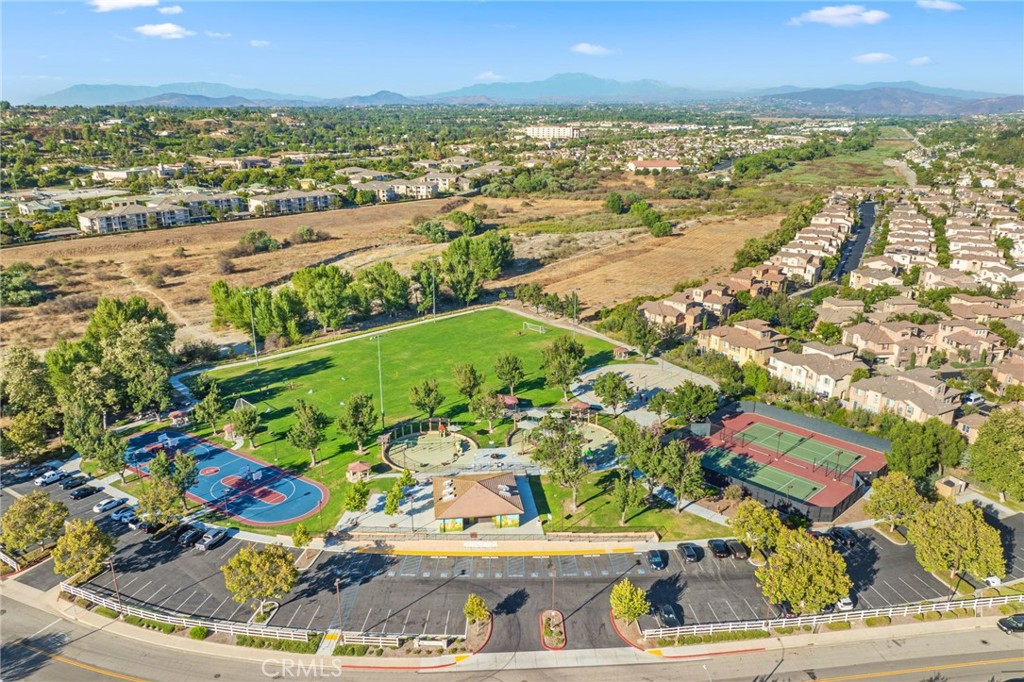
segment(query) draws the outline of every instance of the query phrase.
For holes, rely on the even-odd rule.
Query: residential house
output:
[[[915,422],[922,423],[933,417],[952,426],[955,413],[960,405],[961,391],[949,387],[935,371],[925,368],[917,368],[889,376],[877,376],[862,380],[851,386],[849,403],[853,406],[876,414],[890,412]]]
[[[771,355],[784,348],[790,338],[773,329],[767,322],[757,319],[739,321],[733,326],[720,326],[697,331],[697,346],[703,351],[712,351],[720,353],[741,365],[749,361],[765,367]]]
[[[769,357],[767,367],[770,374],[788,382],[800,390],[811,392],[822,398],[832,398],[847,399],[853,373],[857,368],[867,370],[867,365],[862,361],[854,359],[855,348],[840,346],[828,346],[808,343],[804,345],[801,353],[795,353],[787,350],[778,352]]]
[[[191,216],[188,208],[180,206],[160,206],[156,207],[132,205],[106,210],[92,210],[79,213],[77,217],[80,229],[84,232],[92,234],[103,234],[159,227],[163,228],[191,224]]]

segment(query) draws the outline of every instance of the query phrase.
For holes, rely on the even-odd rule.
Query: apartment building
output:
[[[566,139],[574,139],[580,136],[579,129],[571,126],[529,126],[524,129],[525,136],[533,138],[545,140]]]
[[[190,224],[192,219],[188,208],[181,206],[155,206],[127,205],[108,210],[92,210],[79,213],[77,217],[80,230],[90,234],[104,234],[158,227],[163,228]]]
[[[910,421],[922,423],[933,417],[952,426],[955,413],[960,404],[961,391],[949,387],[935,371],[925,368],[917,368],[890,376],[877,376],[859,381],[851,387],[849,401],[852,406],[874,413],[892,412]]]
[[[257,213],[261,212],[265,215],[274,215],[295,213],[310,210],[325,210],[330,208],[332,199],[336,198],[335,194],[321,190],[308,191],[292,190],[277,193],[252,197],[248,201],[249,212]]]
[[[697,331],[697,346],[703,351],[714,351],[722,354],[740,365],[750,362],[766,367],[770,356],[784,348],[790,338],[773,329],[766,321],[757,319],[739,321],[733,326],[720,326]]]
[[[857,369],[867,370],[867,364],[854,358],[855,348],[839,345],[831,346],[814,342],[804,344],[801,354],[785,350],[769,356],[767,368],[771,375],[789,382],[797,389],[810,392],[824,399],[834,398],[843,399],[848,398],[853,373]]]

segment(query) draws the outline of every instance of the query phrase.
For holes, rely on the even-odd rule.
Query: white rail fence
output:
[[[164,613],[136,607],[126,603],[122,600],[111,599],[81,587],[66,583],[61,583],[61,590],[71,595],[85,599],[97,605],[105,607],[121,614],[139,617],[158,622],[185,627],[207,627],[210,631],[238,635],[244,635],[294,641],[308,641],[311,632],[306,630],[247,624],[221,620],[193,618],[175,614]]]
[[[1,561],[11,567],[16,571],[20,569],[21,567],[16,560],[4,552],[0,550],[0,561]]]
[[[946,612],[961,609],[977,609],[1024,601],[1024,594],[966,600],[932,602],[868,610],[859,610],[776,619],[714,623],[666,628],[642,629],[644,639],[672,638],[683,636],[702,635],[723,632],[758,630],[770,630],[774,628],[789,627],[814,626],[837,622],[853,622],[875,617],[909,616],[931,612]]]
[[[341,644],[360,644],[372,646],[389,647],[400,647],[404,637],[398,635],[377,634],[369,633],[344,632],[341,635]],[[406,640],[410,636],[405,636]]]

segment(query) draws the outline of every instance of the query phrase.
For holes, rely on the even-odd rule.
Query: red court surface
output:
[[[722,421],[722,425],[734,433],[739,433],[754,424],[765,424],[775,429],[819,442],[832,448],[841,449],[861,455],[862,459],[838,479],[821,469],[814,471],[811,464],[798,458],[765,451],[756,446],[748,447],[736,440],[727,445],[721,431],[707,438],[696,439],[700,450],[715,446],[746,456],[755,461],[786,473],[804,478],[825,486],[806,502],[818,507],[833,507],[845,500],[854,492],[853,473],[857,472],[870,479],[886,467],[885,455],[881,452],[749,412],[745,412]]]
[[[255,498],[267,504],[278,504],[285,501],[287,498],[284,494],[256,484],[234,475],[221,478],[221,483]]]

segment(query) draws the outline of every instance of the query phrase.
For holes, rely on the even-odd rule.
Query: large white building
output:
[[[579,130],[571,126],[528,126],[524,131],[527,136],[532,138],[549,140],[556,139],[571,139],[579,137]]]

